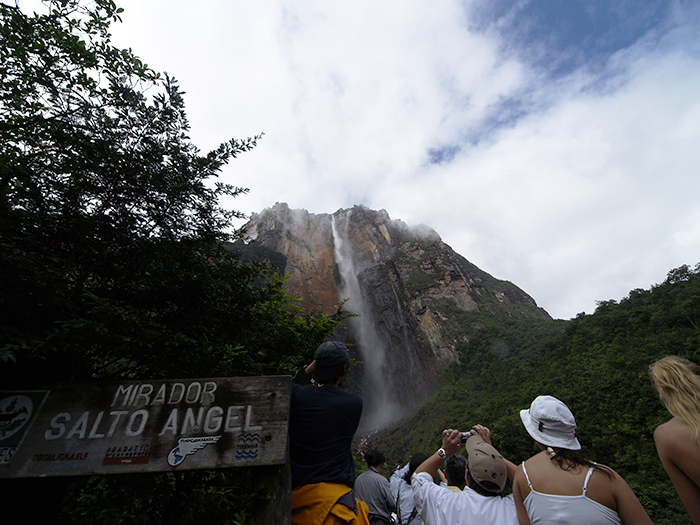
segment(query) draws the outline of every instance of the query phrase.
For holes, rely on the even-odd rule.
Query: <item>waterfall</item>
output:
[[[357,340],[363,365],[365,390],[363,392],[364,406],[362,426],[371,429],[378,429],[396,418],[399,411],[390,390],[393,386],[392,374],[386,362],[387,353],[384,342],[377,332],[373,317],[362,294],[358,278],[359,273],[368,266],[358,256],[358,251],[348,237],[348,231],[352,210],[342,210],[343,214],[336,214],[331,217],[334,253],[335,259],[341,279],[338,291],[341,300],[346,299],[345,309],[359,317],[347,319]]]

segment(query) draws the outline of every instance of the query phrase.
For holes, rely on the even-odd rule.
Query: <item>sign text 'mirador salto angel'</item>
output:
[[[152,383],[118,385],[111,404],[112,409],[108,411],[83,411],[76,420],[70,412],[62,411],[54,416],[44,436],[47,441],[63,438],[96,439],[113,437],[116,432],[123,432],[126,436],[135,437],[143,433],[149,418],[149,411],[144,408],[132,412],[123,408],[142,406],[191,404],[199,407],[171,408],[166,421],[158,433],[159,437],[169,433],[173,435],[186,435],[193,432],[204,431],[207,435],[222,432],[260,431],[263,426],[251,424],[253,412],[253,405],[236,405],[225,407],[214,405],[217,385],[214,381],[201,382],[162,384],[156,388]]]

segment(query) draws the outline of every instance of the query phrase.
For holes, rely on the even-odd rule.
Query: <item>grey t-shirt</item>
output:
[[[390,484],[388,480],[371,467],[367,471],[357,477],[354,488],[356,498],[368,504],[370,516],[379,516],[385,518],[389,518],[391,513],[395,510],[395,504],[390,489]]]

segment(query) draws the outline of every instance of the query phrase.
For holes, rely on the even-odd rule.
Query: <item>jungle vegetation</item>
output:
[[[539,451],[523,427],[518,414],[538,395],[553,395],[566,403],[575,415],[583,452],[588,458],[613,468],[629,483],[655,523],[668,525],[691,523],[656,453],[653,437],[654,428],[671,418],[648,379],[648,365],[671,353],[700,363],[700,263],[693,268],[685,265],[670,271],[665,281],[648,289],[635,289],[619,301],[601,301],[592,315],[581,314],[569,321],[534,319],[501,319],[474,314],[463,323],[478,323],[481,329],[460,347],[460,361],[445,373],[445,386],[431,400],[405,421],[373,437],[368,446],[377,446],[396,465],[403,465],[411,454],[421,452],[432,453],[440,447],[442,429],[453,428],[465,431],[475,424],[484,424],[492,430],[494,446],[517,465]]]

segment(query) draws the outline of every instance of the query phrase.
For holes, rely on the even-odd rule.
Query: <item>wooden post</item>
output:
[[[292,489],[291,472],[288,446],[285,465],[267,466],[256,468],[254,472],[255,479],[254,484],[255,490],[263,490],[269,494],[269,499],[263,504],[253,510],[253,515],[256,525],[291,525],[291,493]]]

